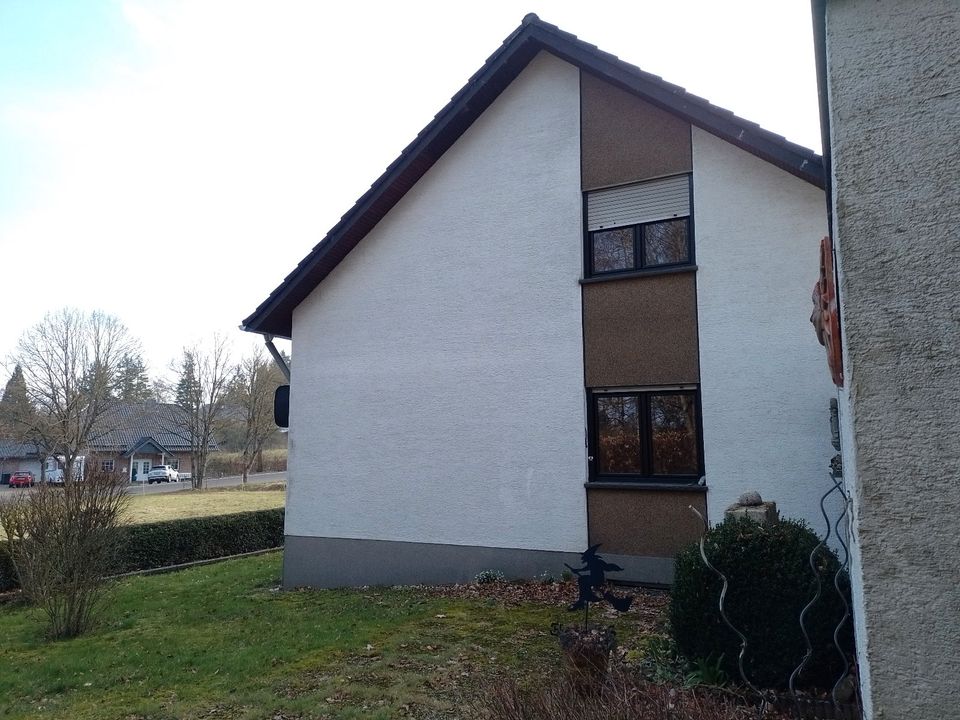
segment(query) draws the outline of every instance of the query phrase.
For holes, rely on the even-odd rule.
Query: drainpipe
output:
[[[276,347],[273,342],[274,336],[270,335],[264,335],[265,344],[276,364],[286,379],[289,384],[291,377],[290,369],[282,356]]]
[[[289,384],[291,377],[290,369],[283,357],[273,343],[274,337],[272,334],[262,333],[258,333],[263,335],[266,346],[275,363],[282,373]],[[250,330],[242,324],[240,327],[241,331],[253,332],[257,331]]]

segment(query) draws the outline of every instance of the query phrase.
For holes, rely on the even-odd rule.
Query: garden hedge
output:
[[[284,509],[279,508],[233,514],[181,519],[147,524],[125,526],[122,530],[124,537],[118,572],[127,572],[150,569],[215,558],[282,546]]]
[[[800,612],[816,592],[816,579],[809,565],[809,556],[820,540],[803,522],[784,519],[766,526],[745,519],[727,520],[709,530],[705,542],[706,554],[714,566],[726,575],[729,585],[724,608],[731,621],[749,639],[744,664],[748,679],[764,688],[783,688],[807,650],[799,622]],[[721,619],[717,606],[723,582],[703,564],[697,545],[691,545],[677,556],[670,608],[671,629],[679,649],[690,661],[707,660],[715,662],[722,656],[721,665],[729,678],[740,683],[737,661],[741,642]],[[806,625],[815,650],[798,684],[830,688],[842,670],[842,661],[833,644],[833,631],[843,615],[843,602],[832,584],[839,565],[836,554],[824,547],[816,556],[823,585],[821,598],[809,614]],[[852,622],[848,619],[841,634],[841,644],[850,656],[852,649]],[[841,587],[849,603],[849,584],[846,575],[841,573]]]
[[[145,524],[124,526],[121,530],[122,536],[116,572],[120,573],[159,568],[283,546],[284,508],[277,508],[232,514],[181,519]],[[15,589],[18,585],[6,544],[0,541],[0,592]]]
[[[5,592],[18,588],[18,582],[14,568],[8,550],[7,542],[0,540],[0,592]]]

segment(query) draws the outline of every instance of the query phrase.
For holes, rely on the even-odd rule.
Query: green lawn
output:
[[[281,486],[258,487],[254,485],[244,489],[237,488],[202,490],[187,490],[169,493],[148,494],[138,495],[132,492],[125,521],[136,524],[191,517],[226,514],[283,507],[285,503],[285,489]]]
[[[42,639],[42,618],[36,610],[20,606],[0,606],[0,718],[42,718],[156,720],[175,718],[240,718],[282,720],[317,718],[463,718],[462,706],[498,673],[528,675],[552,668],[557,660],[556,641],[547,633],[551,621],[572,619],[562,608],[543,605],[506,606],[494,599],[446,599],[416,588],[277,592],[281,555],[277,553],[216,564],[165,575],[127,579],[117,584],[111,594],[106,622],[88,637],[54,643]],[[637,633],[631,613],[619,620],[622,639]]]
[[[175,519],[227,514],[284,507],[285,503],[285,485],[274,484],[265,486],[251,485],[246,488],[221,488],[206,490],[186,490],[168,493],[142,494],[132,493],[123,522],[133,524],[149,523]],[[7,539],[4,530],[0,527],[0,540]]]

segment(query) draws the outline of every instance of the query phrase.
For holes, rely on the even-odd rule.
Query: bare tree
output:
[[[50,454],[63,457],[65,484],[74,481],[74,462],[87,447],[100,421],[109,407],[122,358],[139,352],[139,345],[117,318],[98,311],[87,313],[75,309],[65,308],[46,315],[42,321],[24,333],[11,359],[13,365],[21,367],[27,397],[33,414],[17,419],[26,435],[33,438]]]
[[[83,633],[95,622],[103,599],[104,579],[115,570],[115,561],[122,542],[120,528],[129,497],[124,476],[93,470],[80,482],[66,483],[62,489],[41,484],[31,492],[24,492],[5,502],[0,502],[0,524],[9,539],[9,552],[22,589],[29,600],[41,608],[48,618],[48,634],[54,638],[74,637]]]
[[[246,484],[249,473],[253,465],[261,455],[265,442],[278,431],[273,416],[273,396],[276,389],[284,380],[272,361],[265,356],[261,348],[257,347],[251,354],[243,358],[238,366],[235,378],[230,391],[230,403],[236,407],[241,431],[240,436],[242,483]]]
[[[178,430],[190,443],[193,489],[203,489],[209,452],[223,423],[226,396],[234,375],[226,339],[220,336],[215,336],[207,349],[197,345],[184,349],[182,358],[178,365],[179,378],[176,391],[176,403],[185,411],[184,426]]]

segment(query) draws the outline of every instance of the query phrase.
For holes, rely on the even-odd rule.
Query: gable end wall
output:
[[[293,362],[287,531],[288,536],[360,539],[577,552],[586,543],[584,413],[580,293],[581,235],[579,73],[575,67],[542,52],[293,314],[297,361]]]

